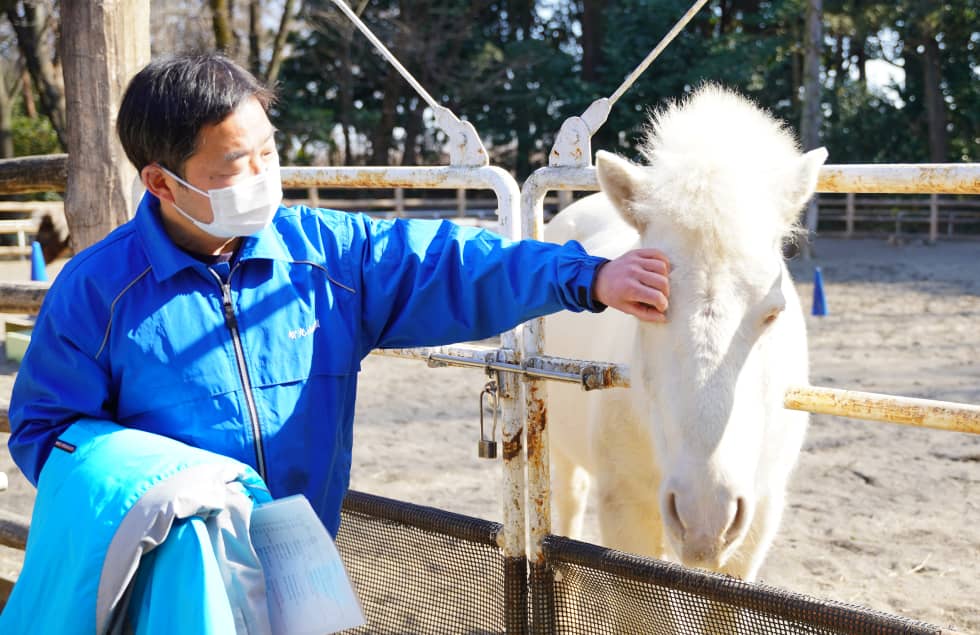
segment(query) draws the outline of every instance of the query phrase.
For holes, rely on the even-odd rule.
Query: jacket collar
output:
[[[159,199],[147,191],[139,204],[135,217],[136,230],[156,279],[162,281],[185,269],[205,267],[202,263],[177,246],[166,232],[162,219]],[[258,259],[292,261],[275,226],[284,211],[281,206],[272,224],[252,236],[243,237],[239,250],[238,261]]]

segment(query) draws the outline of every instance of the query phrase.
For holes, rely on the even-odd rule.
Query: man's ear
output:
[[[800,158],[790,175],[787,196],[794,218],[798,212],[809,200],[816,190],[817,183],[820,169],[828,157],[828,151],[822,147],[807,152]]]
[[[635,204],[644,180],[642,168],[612,153],[599,150],[596,155],[596,166],[598,182],[602,191],[613,204],[625,221],[642,233],[646,224],[644,219],[636,214]]]
[[[174,199],[172,186],[166,175],[158,165],[154,164],[149,164],[140,171],[140,179],[146,189],[159,199],[170,203],[174,203]]]

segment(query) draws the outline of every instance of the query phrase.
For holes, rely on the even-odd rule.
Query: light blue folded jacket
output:
[[[121,634],[154,635],[160,633],[226,634],[231,633],[270,634],[263,570],[249,538],[249,521],[253,505],[271,500],[267,488],[256,472],[245,464],[162,436],[101,421],[81,420],[63,431],[40,475],[24,566],[0,619],[0,634]]]

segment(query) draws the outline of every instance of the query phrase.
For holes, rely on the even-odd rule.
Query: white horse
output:
[[[800,302],[781,252],[785,240],[799,230],[797,216],[814,191],[819,170],[828,153],[822,148],[802,155],[789,131],[743,97],[709,84],[680,104],[673,104],[652,116],[641,151],[649,166],[638,166],[607,152],[598,152],[596,165],[601,191],[570,206],[548,224],[547,241],[579,240],[592,253],[612,258],[638,246],[658,248],[671,259],[671,293],[667,324],[644,323],[617,310],[596,314],[559,313],[546,319],[546,350],[551,355],[629,363],[632,388],[586,392],[569,384],[548,385],[555,534],[580,536],[590,481],[596,485],[601,542],[607,546],[754,580],[780,522],[787,482],[804,438],[808,414],[783,409],[784,387],[808,382],[808,356],[805,325]]]

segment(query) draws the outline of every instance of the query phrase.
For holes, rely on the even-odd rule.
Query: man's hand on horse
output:
[[[670,291],[669,278],[670,264],[665,254],[655,249],[641,248],[629,252],[603,265],[597,274],[594,284],[595,298],[604,304],[632,315],[644,321],[659,323],[667,322],[665,313],[668,307]]]

